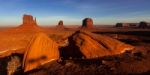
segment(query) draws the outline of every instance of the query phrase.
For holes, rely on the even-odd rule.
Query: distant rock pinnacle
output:
[[[90,18],[86,18],[83,20],[82,27],[85,28],[93,28],[93,20]]]
[[[64,27],[63,21],[61,20],[58,22],[57,29],[63,29]]]

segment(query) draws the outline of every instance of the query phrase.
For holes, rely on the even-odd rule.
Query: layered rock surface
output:
[[[28,71],[29,71],[38,67],[41,65],[42,65],[51,61],[59,59],[59,55],[58,44],[54,41],[50,39],[47,35],[42,33],[39,33],[35,35],[31,40],[26,49],[26,51],[24,55],[23,63],[23,67],[25,72]]]
[[[75,33],[71,36],[70,35],[68,42],[69,40],[69,45],[63,49],[62,48],[62,52],[61,52],[64,57],[69,58],[71,57],[76,58],[83,58],[83,57],[87,59],[91,59],[100,57],[110,55],[120,54],[128,50],[132,50],[135,48],[132,46],[119,41],[106,36],[99,35],[84,31],[78,31]]]

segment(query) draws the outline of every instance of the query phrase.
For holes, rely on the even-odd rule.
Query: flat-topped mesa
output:
[[[22,31],[25,32],[23,31],[28,32],[36,32],[43,31],[42,27],[38,26],[37,22],[36,21],[36,17],[35,19],[32,15],[28,15],[24,14],[26,15],[23,15],[22,21],[23,19],[22,23],[23,22],[20,26],[16,28],[18,30],[15,30],[19,32]]]
[[[26,13],[23,17],[23,25],[27,25],[32,26],[33,25],[37,25],[36,21],[36,17],[35,20],[32,15],[26,15]]]
[[[93,20],[90,18],[85,18],[82,23],[82,28],[93,28]]]
[[[35,18],[31,15],[25,15],[27,14],[23,15],[23,16],[22,20],[23,18],[23,23],[16,29],[18,29],[21,31],[41,31],[42,30],[40,26],[37,25],[36,18]],[[20,30],[20,29],[21,29],[22,30]]]

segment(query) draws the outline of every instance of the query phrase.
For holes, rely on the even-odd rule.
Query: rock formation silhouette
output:
[[[58,26],[63,26],[63,21],[61,19],[58,24]]]
[[[116,23],[115,27],[123,27],[123,24],[121,23]]]
[[[93,20],[90,18],[85,18],[82,23],[82,28],[93,28]]]
[[[141,21],[139,24],[139,28],[143,28],[143,29],[148,27],[148,26],[147,22]]]
[[[57,29],[64,29],[64,25],[62,20],[61,20],[58,22]]]
[[[26,13],[23,17],[23,25],[36,25],[37,24],[36,21],[36,17],[34,20],[32,15],[26,15]]]
[[[25,15],[27,14],[23,15],[23,22],[21,26],[20,27],[20,28],[29,29],[36,29],[40,28],[37,24],[36,19],[37,18],[35,18],[31,15]]]

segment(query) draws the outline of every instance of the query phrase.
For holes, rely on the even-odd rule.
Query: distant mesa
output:
[[[116,23],[116,27],[123,27],[128,28],[129,27],[136,28],[138,25],[138,23]]]
[[[139,23],[116,23],[115,27],[119,27],[128,28],[140,28],[145,29],[143,28],[148,28],[148,25],[150,25],[150,23],[144,22],[146,21],[142,21]]]
[[[28,15],[27,14],[23,15],[23,22],[21,26],[22,28],[22,26],[25,27],[37,27],[37,25],[36,18],[32,18],[34,17],[32,15]]]
[[[82,28],[93,28],[93,20],[90,18],[85,18],[82,23]]]
[[[58,26],[63,26],[63,21],[61,19],[58,24]]]
[[[64,28],[64,24],[62,20],[61,20],[58,22],[57,29],[63,29]]]
[[[143,28],[143,29],[148,27],[148,23],[144,21],[141,21],[139,24],[139,28]]]
[[[23,24],[32,24],[36,25],[37,24],[36,21],[36,17],[34,20],[32,15],[26,15],[26,13],[23,17]]]
[[[123,23],[116,23],[116,25],[114,26],[119,27],[123,27]]]

